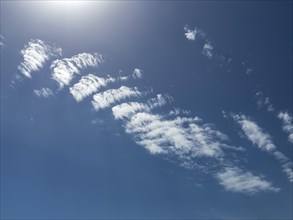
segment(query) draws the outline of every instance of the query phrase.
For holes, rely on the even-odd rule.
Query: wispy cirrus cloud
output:
[[[69,58],[64,58],[60,60],[58,59],[52,62],[51,67],[50,67],[52,71],[52,78],[58,83],[60,88],[62,88],[67,85],[69,85],[71,81],[75,76],[76,75],[80,74],[80,70],[89,67],[95,67],[104,62],[101,54],[97,53],[81,53]]]
[[[210,43],[212,42],[207,41],[204,45],[203,47],[202,54],[210,59],[212,59],[214,56],[214,48],[212,44]]]
[[[132,75],[134,78],[142,78],[143,76],[143,71],[141,69],[137,68],[135,68]]]
[[[129,118],[135,114],[139,112],[149,112],[153,109],[161,107],[172,101],[172,97],[171,97],[167,95],[158,94],[155,98],[149,99],[146,103],[132,102],[128,102],[117,105],[112,108],[112,112],[114,116],[115,119],[125,119]]]
[[[23,61],[21,63],[18,67],[18,68],[22,74],[26,77],[31,78],[31,73],[39,70],[43,67],[44,63],[50,59],[50,57],[57,56],[61,55],[62,51],[62,49],[58,47],[52,46],[39,39],[31,39],[25,47],[20,52],[23,57]]]
[[[276,150],[276,146],[274,144],[271,139],[271,136],[265,132],[253,121],[247,118],[245,115],[241,114],[232,114],[233,119],[239,124],[247,139],[249,140],[260,149],[264,151],[271,152]]]
[[[194,41],[198,38],[196,37],[203,38],[205,37],[205,35],[204,31],[198,28],[193,28],[193,29],[191,28],[187,25],[184,26],[185,34],[185,35],[188,40]]]
[[[183,29],[184,29],[184,34],[187,40],[192,41],[198,43],[201,47],[200,53],[207,58],[212,61],[216,64],[222,69],[222,68],[228,72],[230,72],[234,69],[236,64],[241,70],[242,68],[241,72],[247,75],[250,75],[255,72],[254,68],[250,65],[247,59],[244,59],[245,61],[240,62],[235,59],[231,57],[231,51],[229,52],[230,56],[226,53],[220,52],[215,43],[208,35],[206,31],[198,28],[196,27],[191,27],[187,25],[185,25]]]
[[[33,90],[34,94],[39,97],[47,98],[54,95],[51,89],[49,88],[40,88],[42,89],[37,89]]]
[[[204,157],[219,158],[224,155],[223,149],[237,149],[224,143],[228,141],[228,137],[222,133],[201,122],[201,120],[197,117],[182,117],[175,114],[152,113],[153,109],[163,106],[171,101],[172,97],[160,96],[158,95],[156,98],[149,100],[145,103],[133,102],[118,104],[111,109],[115,119],[123,120],[126,133],[132,135],[136,143],[147,149],[150,153],[154,154],[175,155],[182,160],[180,164],[185,164],[185,166],[191,166],[193,159],[197,157]]]
[[[123,82],[132,79],[138,79],[142,78],[143,74],[141,69],[135,68],[132,74],[130,75],[124,76],[120,76],[116,78],[112,77],[108,75],[106,78],[96,76],[95,74],[89,74],[85,76],[81,76],[83,77],[75,84],[69,88],[70,92],[73,96],[76,101],[79,102],[83,100],[85,98],[91,95],[96,92],[100,89],[108,86],[108,84],[116,82]]]
[[[99,77],[93,74],[89,74],[85,76],[84,76],[80,79],[78,83],[74,84],[73,86],[69,88],[70,92],[73,96],[76,101],[79,102],[83,100],[85,98],[96,92],[101,88],[106,87],[109,83],[117,81],[116,80],[116,79],[111,77],[105,78]]]
[[[272,138],[268,133],[264,132],[262,128],[257,125],[257,123],[253,121],[246,116],[242,114],[231,114],[232,118],[239,124],[247,139],[260,149],[274,156],[282,165],[283,171],[287,176],[289,180],[289,181],[293,182],[293,176],[292,163],[284,154],[277,150],[277,146],[273,143]]]
[[[165,119],[162,115],[145,112],[139,112],[130,117],[125,124],[126,133],[133,135],[137,143],[143,146],[153,154],[159,153],[172,154],[183,157],[194,157],[198,156],[217,157],[221,156],[223,153],[222,148],[223,144],[215,139],[225,139],[226,137],[222,134],[213,130],[208,127],[202,127],[198,125],[199,118],[176,117],[175,119]]]
[[[273,112],[275,110],[272,103],[271,102],[270,98],[267,96],[265,96],[263,92],[259,91],[255,93],[255,96],[254,96],[257,102],[257,106],[259,109],[264,108],[269,112]]]
[[[194,169],[201,170],[208,173],[213,173],[213,162],[217,168],[224,167],[224,172],[217,172],[213,175],[227,191],[235,192],[239,192],[247,194],[252,194],[264,191],[273,191],[277,192],[279,188],[273,187],[271,183],[258,176],[254,175],[248,171],[240,170],[235,163],[231,169],[231,161],[225,156],[225,151],[240,149],[227,144],[228,137],[222,133],[212,128],[208,125],[202,123],[202,120],[197,117],[180,117],[181,111],[174,114],[151,113],[153,109],[168,103],[168,99],[163,102],[158,98],[152,100],[153,105],[135,102],[123,103],[113,107],[112,111],[114,118],[123,121],[126,133],[131,135],[136,143],[144,148],[152,154],[158,155],[178,161],[179,165],[189,169]],[[205,157],[204,161],[210,161],[206,164],[196,162]],[[158,104],[154,104],[157,100]]]
[[[292,115],[291,115],[286,111],[281,111],[277,116],[282,122],[282,127],[283,131],[285,131],[288,135],[288,139],[292,144],[293,142],[293,119]]]
[[[4,46],[4,40],[5,40],[4,36],[0,34],[0,48]]]
[[[71,94],[78,103],[87,97],[93,95],[92,105],[96,111],[111,107],[114,118],[122,123],[126,133],[130,135],[137,144],[143,147],[152,154],[159,155],[174,162],[188,169],[199,170],[211,174],[228,190],[233,192],[254,193],[261,191],[278,191],[272,185],[261,177],[254,175],[248,171],[240,170],[234,160],[237,154],[244,148],[232,146],[228,137],[224,134],[216,129],[214,125],[204,123],[203,120],[197,117],[190,117],[191,113],[171,106],[171,111],[166,110],[166,105],[172,104],[173,98],[167,95],[163,95],[159,94],[154,98],[149,99],[145,101],[146,94],[151,94],[154,90],[143,92],[139,91],[136,87],[130,88],[123,85],[117,89],[100,90],[107,87],[111,83],[117,82],[121,83],[131,79],[138,79],[142,78],[142,70],[136,67],[133,72],[129,76],[115,77],[99,77],[94,74],[89,74],[83,77],[74,85],[69,88]],[[92,54],[88,53],[82,53],[72,57],[53,61],[51,65],[52,77],[58,84],[60,89],[70,84],[75,76],[80,75],[82,69],[89,67],[95,67],[102,63],[103,59],[101,55],[97,53]],[[251,186],[234,188],[223,182],[223,177],[232,166],[236,170],[230,176],[240,179],[246,177],[252,180],[246,183]],[[283,170],[287,170],[287,175],[290,176],[290,163],[288,158],[280,152],[274,151],[277,159],[282,162]],[[210,42],[199,29],[196,33],[192,31],[186,37],[190,40],[201,39],[206,45]],[[54,93],[47,88],[42,88],[38,90],[34,90],[35,95],[42,97],[49,97]],[[214,53],[213,44],[211,48],[206,47],[207,52],[206,56],[221,58]],[[218,172],[219,168],[223,168],[225,171]],[[101,121],[93,121],[93,125]],[[234,155],[232,159],[226,155]],[[213,54],[208,56],[208,50]],[[255,144],[260,143],[255,140]],[[267,145],[263,148],[267,150]]]
[[[104,92],[98,93],[93,96],[92,104],[95,110],[98,111],[102,109],[107,108],[116,103],[128,98],[138,97],[143,95],[144,93],[139,91],[137,88],[138,87],[131,88],[124,86],[119,87],[121,88],[115,89],[111,89],[107,90]]]
[[[249,194],[251,195],[261,191],[269,191],[278,192],[280,189],[276,187],[272,186],[272,183],[267,181],[263,178],[255,175],[250,172],[242,170],[242,169],[234,167],[228,167],[223,170],[223,171],[218,173],[216,176],[220,183],[227,191],[238,192],[242,193]]]

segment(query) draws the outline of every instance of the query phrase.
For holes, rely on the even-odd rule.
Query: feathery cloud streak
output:
[[[73,86],[69,88],[70,92],[73,96],[76,101],[79,102],[81,101],[88,96],[98,91],[100,88],[105,87],[110,83],[115,81],[117,80],[111,77],[105,78],[103,78],[99,77],[93,74],[89,74],[85,76],[84,76],[80,79],[78,83],[74,84]]]
[[[288,139],[292,144],[293,142],[293,119],[291,115],[287,112],[285,111],[283,111],[279,113],[277,117],[282,121],[282,126],[283,132],[284,130],[287,134],[288,132]]]
[[[75,76],[75,75],[80,74],[80,70],[89,67],[95,67],[104,61],[101,55],[101,54],[96,53],[92,54],[88,53],[82,53],[74,56],[70,58],[66,58],[59,60],[59,59],[52,62],[51,67],[50,67],[52,71],[52,78],[58,83],[60,88],[62,88],[70,83],[71,81]]]
[[[133,102],[124,103],[117,105],[112,108],[112,112],[114,116],[115,119],[125,119],[129,118],[135,114],[135,113],[142,112],[149,112],[153,109],[164,106],[165,105],[173,100],[171,96],[159,94],[156,97],[149,100],[145,103]]]
[[[264,151],[271,152],[276,150],[276,146],[273,143],[269,134],[265,133],[254,121],[248,119],[245,115],[239,114],[232,114],[233,119],[240,125],[242,130],[247,138],[249,140],[255,145],[259,148]]]
[[[137,102],[123,103],[112,108],[112,112],[115,118],[124,121],[125,132],[133,136],[136,143],[146,149],[152,154],[157,154],[172,158],[176,157],[180,165],[188,169],[201,169],[209,172],[210,166],[196,163],[200,157],[207,159],[222,161],[225,156],[224,149],[240,150],[224,143],[228,140],[227,136],[218,131],[212,129],[207,125],[202,124],[200,118],[182,117],[178,116],[180,113],[168,115],[160,114],[153,114],[152,109],[163,106],[168,100],[162,101],[163,97],[159,98],[151,100],[152,105]],[[225,172],[221,172],[214,175],[219,182],[229,191],[250,194],[262,191],[278,191],[279,189],[272,186],[272,184],[260,177],[253,175],[249,172],[241,170],[234,165],[234,170],[224,164],[218,163],[218,166],[225,166]],[[170,119],[169,116],[176,116]]]
[[[20,52],[23,57],[23,61],[21,63],[18,67],[18,68],[23,75],[29,78],[31,78],[31,74],[32,72],[40,70],[43,66],[45,62],[46,61],[50,59],[50,57],[55,56],[61,55],[62,51],[62,49],[58,47],[52,46],[51,46],[43,41],[38,39],[31,39],[25,47]]]
[[[262,92],[257,92],[255,95],[255,97],[257,101],[257,105],[259,109],[264,107],[269,112],[273,112],[275,110],[273,106],[269,97],[264,96],[264,93]]]
[[[260,149],[267,152],[275,157],[282,165],[283,171],[287,176],[289,180],[289,181],[293,182],[293,177],[292,164],[286,156],[282,153],[278,151],[276,146],[273,142],[271,136],[267,133],[264,132],[262,128],[257,125],[257,123],[247,118],[245,115],[241,114],[231,114],[232,118],[239,124],[247,139]]]
[[[0,48],[4,46],[4,39],[5,39],[0,33]]]
[[[127,98],[136,97],[142,96],[144,93],[139,91],[137,88],[138,87],[131,88],[124,86],[119,87],[121,88],[115,89],[110,89],[104,92],[95,94],[93,97],[92,104],[95,110],[98,111],[100,110],[108,107],[115,103]]]
[[[37,90],[39,89],[36,89],[33,91],[36,96],[40,97],[47,98],[54,95],[53,94],[53,93],[51,89],[49,88],[40,88],[42,89]]]
[[[238,168],[232,167],[228,167],[222,172],[218,173],[216,177],[217,177],[220,182],[221,185],[224,186],[227,191],[238,192],[249,194],[254,194],[260,191],[270,191],[277,192],[281,189],[274,187],[273,187],[271,183],[258,176],[253,175],[251,172],[248,172]]]
[[[143,72],[142,74],[143,71],[141,69],[137,68],[135,68],[132,75],[134,79],[135,78],[142,78],[143,76]]]

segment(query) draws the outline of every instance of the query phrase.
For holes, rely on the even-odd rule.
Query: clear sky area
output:
[[[15,1],[1,0],[0,40],[1,60],[1,219],[214,219],[272,219],[277,220],[292,219],[293,145],[292,88],[293,84],[292,69],[292,1]]]

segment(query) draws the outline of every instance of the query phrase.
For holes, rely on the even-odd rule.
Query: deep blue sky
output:
[[[233,114],[244,115],[259,126],[271,139],[277,148],[292,161],[292,144],[288,139],[288,132],[283,131],[282,122],[277,116],[282,111],[292,116],[292,1],[286,1],[209,1],[107,2],[63,3],[28,1],[1,1],[1,32],[3,45],[1,51],[1,219],[64,219],[109,218],[215,219],[292,219],[292,183],[282,171],[281,163],[270,152],[262,151],[245,136]],[[20,52],[31,39],[37,39],[62,48],[63,54],[57,59],[68,58],[83,52],[91,53],[100,52],[106,61],[99,66],[82,70],[81,75],[92,73],[104,77],[108,74],[114,76],[131,74],[136,67],[143,71],[143,78],[139,80],[132,79],[121,84],[154,92],[139,99],[128,99],[117,104],[132,101],[144,102],[159,93],[168,94],[175,100],[157,112],[167,111],[175,107],[189,111],[190,118],[197,116],[212,127],[228,136],[230,145],[244,148],[244,152],[228,153],[224,160],[235,163],[245,170],[271,183],[273,187],[278,188],[278,192],[262,190],[252,194],[228,190],[214,177],[215,173],[205,173],[198,169],[184,169],[177,160],[171,162],[160,154],[153,155],[134,141],[136,137],[126,133],[122,122],[114,119],[110,108],[96,113],[90,102],[91,96],[79,103],[74,100],[67,87],[58,92],[56,82],[51,79],[50,64],[56,57],[46,61],[40,70],[32,73],[32,79],[17,80],[13,87],[11,83],[20,72],[17,67],[24,61]],[[232,58],[230,64],[217,58],[210,59],[202,54],[203,44],[209,41],[213,44],[215,54],[219,57]],[[186,24],[191,30],[200,29],[206,34],[202,39],[189,40],[184,36]],[[46,98],[37,97],[32,90],[47,87],[55,91],[53,96]],[[269,103],[256,105],[263,98],[269,98]],[[194,158],[206,167],[205,158]],[[121,83],[115,83],[107,89],[118,88]],[[269,104],[273,105],[274,111],[266,111]],[[79,81],[77,76],[70,86]],[[247,69],[252,69],[251,73],[246,74]],[[261,91],[262,97],[255,95]],[[229,115],[224,118],[223,111]]]

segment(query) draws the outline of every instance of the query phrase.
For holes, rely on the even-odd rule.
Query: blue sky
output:
[[[234,219],[292,219],[292,151],[293,135],[292,96],[292,1],[247,2],[241,1],[153,1],[127,2],[65,1],[1,1],[1,203],[1,219]]]

